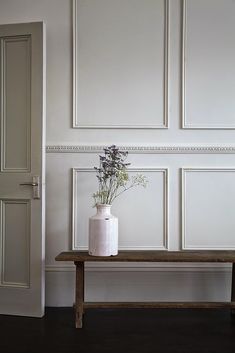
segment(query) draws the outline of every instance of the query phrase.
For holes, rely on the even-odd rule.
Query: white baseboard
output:
[[[190,267],[184,264],[180,264],[175,267],[159,266],[153,266],[143,267],[143,263],[139,268],[135,266],[116,267],[109,267],[99,264],[100,268],[91,264],[86,269],[85,294],[85,300],[90,301],[196,301],[225,301],[230,300],[231,282],[231,266],[222,264],[204,264],[198,265],[190,264]],[[72,306],[74,301],[75,283],[75,270],[74,266],[59,266],[46,266],[46,306]]]

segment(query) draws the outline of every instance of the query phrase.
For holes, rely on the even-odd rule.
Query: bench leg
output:
[[[75,324],[76,328],[82,328],[82,324],[84,308],[84,262],[77,262],[75,263],[76,267],[76,275],[75,304]]]
[[[235,263],[233,263],[232,266],[232,279],[231,294],[231,302],[235,302]],[[231,309],[231,314],[234,315],[235,315],[235,309]]]

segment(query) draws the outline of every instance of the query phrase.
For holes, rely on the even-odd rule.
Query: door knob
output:
[[[23,186],[32,186],[33,188],[33,198],[36,199],[40,199],[40,177],[38,176],[33,176],[33,181],[31,182],[27,182],[21,183],[18,185]]]
[[[22,186],[26,185],[33,186],[38,186],[38,183],[35,183],[31,182],[33,183],[29,182],[24,182],[26,183],[21,183],[18,185],[24,185]]]

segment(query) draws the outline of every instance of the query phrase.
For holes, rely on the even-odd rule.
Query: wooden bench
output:
[[[56,261],[73,261],[76,267],[76,282],[75,305],[75,320],[76,328],[82,328],[82,320],[85,309],[90,308],[228,308],[235,309],[235,251],[120,251],[117,256],[107,257],[98,257],[90,256],[87,251],[70,251],[61,253],[56,257]],[[204,263],[232,263],[232,285],[231,302],[84,302],[84,266],[85,262],[179,262],[183,263],[187,262]]]

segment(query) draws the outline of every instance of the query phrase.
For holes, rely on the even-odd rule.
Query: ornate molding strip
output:
[[[143,153],[152,154],[197,154],[235,154],[235,146],[119,146],[122,150],[126,150],[134,154],[145,154]],[[47,153],[100,153],[103,151],[104,145],[49,145],[45,148]]]

